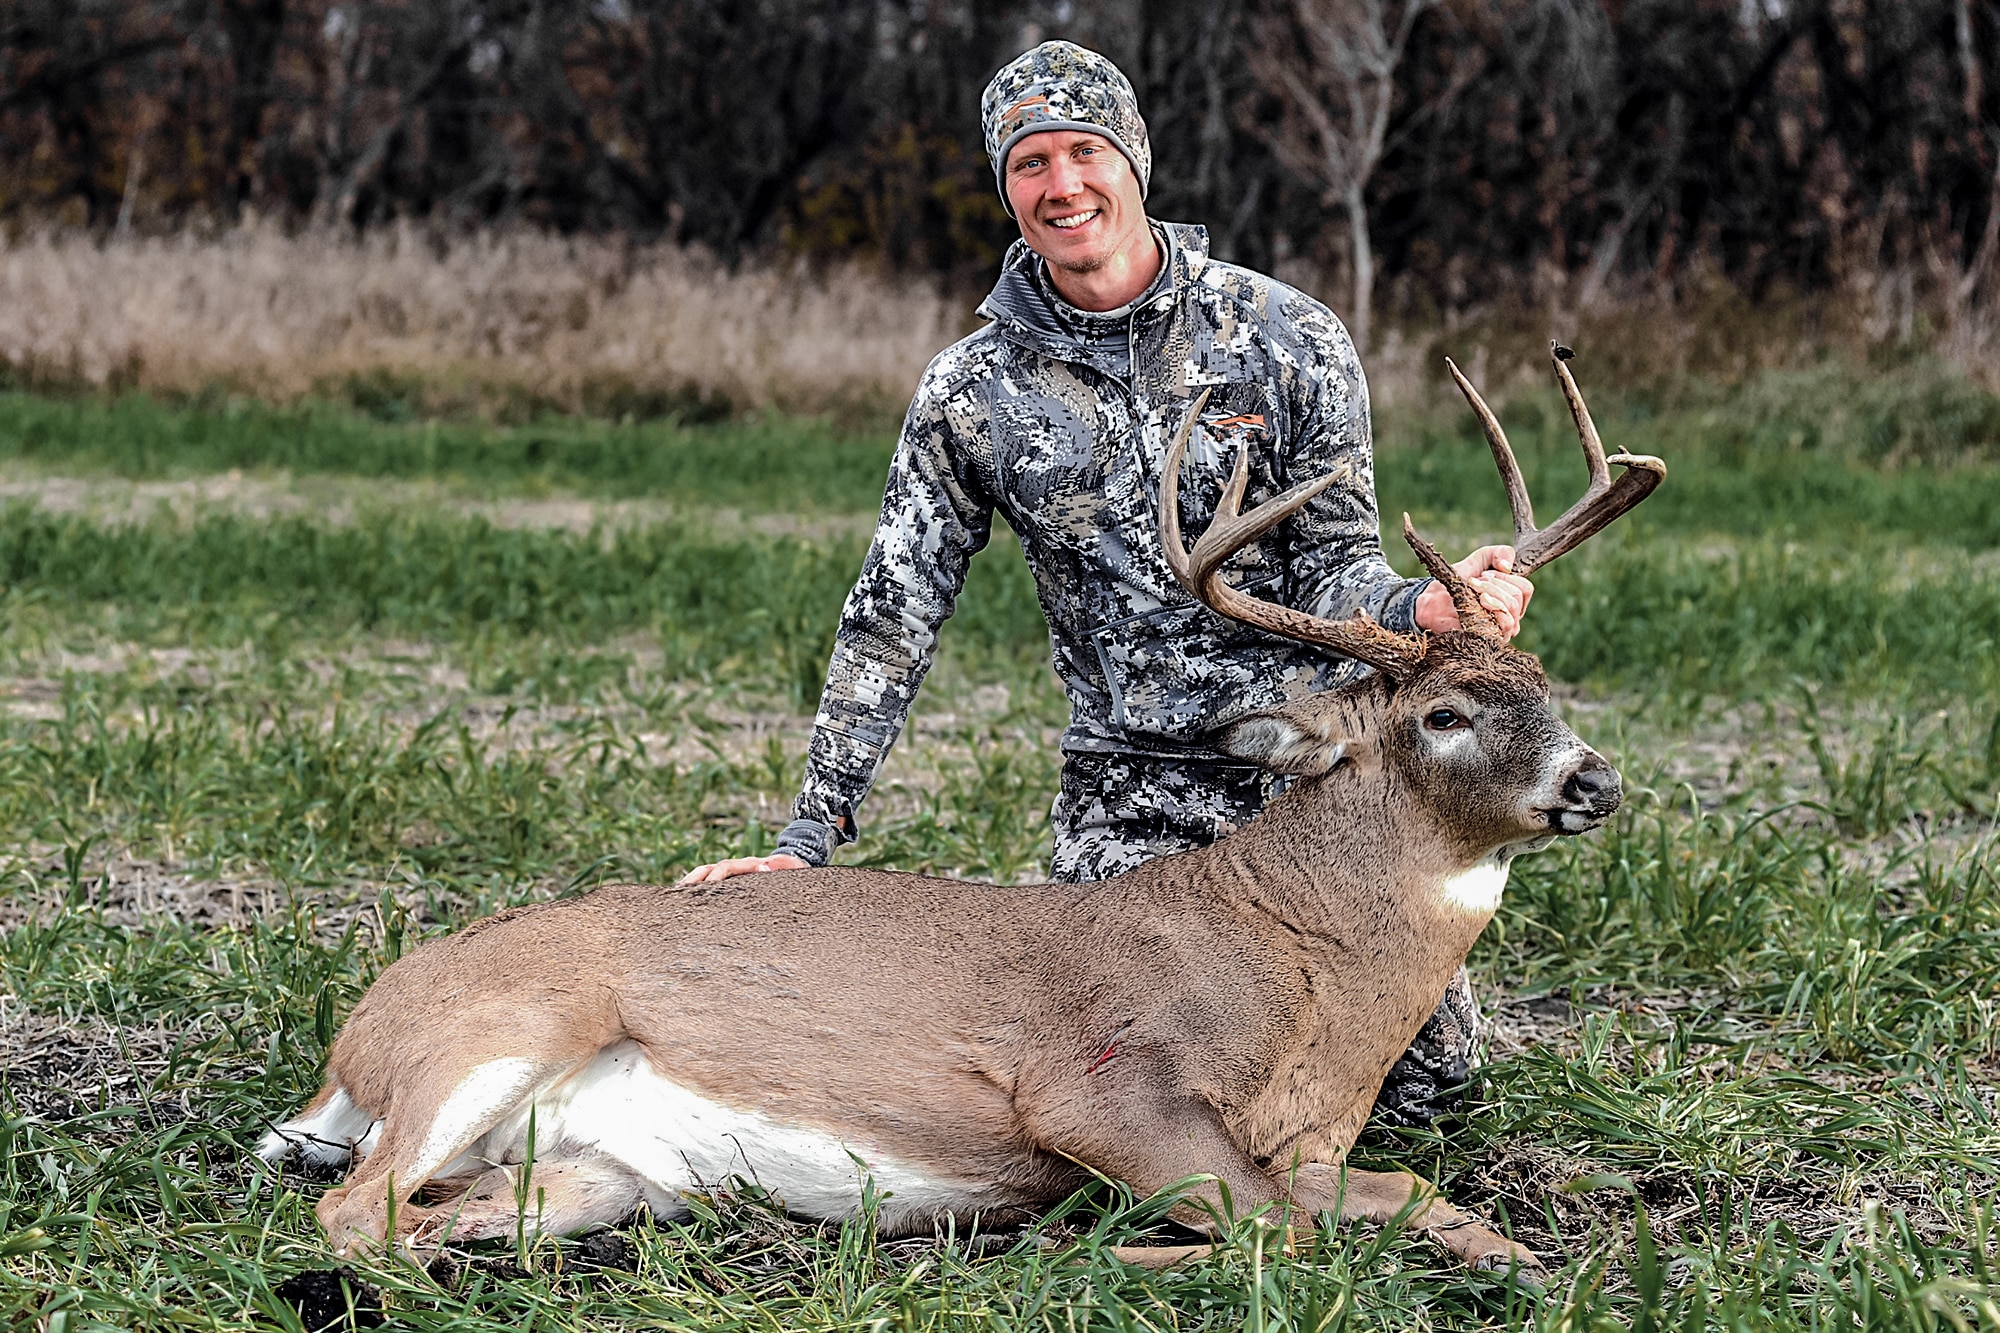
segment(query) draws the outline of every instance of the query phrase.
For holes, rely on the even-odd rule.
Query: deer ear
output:
[[[1225,752],[1275,772],[1301,777],[1322,775],[1334,769],[1346,757],[1347,739],[1333,734],[1332,718],[1302,717],[1283,710],[1250,715],[1224,729],[1218,745]]]

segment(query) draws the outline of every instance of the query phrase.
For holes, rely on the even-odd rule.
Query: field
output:
[[[382,1260],[351,1270],[356,1319],[414,1328],[1620,1328],[1868,1329],[2000,1326],[1994,1205],[2000,1171],[2000,398],[1924,361],[1868,370],[1832,365],[1592,398],[1611,443],[1670,459],[1669,485],[1632,518],[1542,578],[1523,642],[1544,657],[1566,715],[1625,772],[1629,803],[1611,827],[1522,863],[1472,964],[1492,1025],[1477,1108],[1435,1134],[1364,1139],[1362,1164],[1405,1163],[1542,1250],[1558,1277],[1541,1298],[1467,1272],[1403,1235],[1329,1226],[1284,1256],[1246,1229],[1215,1259],[1158,1275],[1122,1267],[1104,1252],[1154,1225],[1160,1205],[1096,1190],[1028,1233],[879,1242],[865,1223],[819,1230],[786,1220],[749,1190],[684,1226],[641,1220],[612,1237],[457,1253],[425,1270]],[[0,393],[0,1307],[7,1327],[298,1328],[296,1275],[331,1267],[309,1213],[322,1182],[258,1165],[248,1146],[316,1086],[325,1045],[370,977],[414,942],[504,906],[764,848],[785,820],[834,619],[871,527],[891,434],[804,418],[425,420],[392,394],[273,407],[231,398],[44,397]],[[1039,875],[1061,715],[1030,580],[1004,532],[980,559],[931,681],[848,859],[1007,881]],[[1408,405],[1380,421],[1379,493],[1454,549],[1502,534],[1505,500],[1464,412]],[[1582,486],[1571,433],[1551,389],[1517,390],[1504,412],[1545,513]]]

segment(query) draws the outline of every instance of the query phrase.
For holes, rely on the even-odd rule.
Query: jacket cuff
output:
[[[1415,610],[1418,597],[1437,580],[1427,577],[1410,581],[1403,589],[1395,594],[1385,603],[1379,622],[1385,628],[1398,633],[1409,634],[1416,632]]]
[[[830,825],[812,819],[795,819],[780,833],[774,848],[774,854],[787,854],[797,857],[812,866],[823,867],[831,862],[833,851],[843,840],[839,832]]]

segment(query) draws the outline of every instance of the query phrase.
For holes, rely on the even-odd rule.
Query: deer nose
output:
[[[1621,785],[1618,773],[1600,756],[1591,754],[1566,781],[1563,790],[1564,800],[1574,805],[1599,810],[1615,809],[1621,798]]]

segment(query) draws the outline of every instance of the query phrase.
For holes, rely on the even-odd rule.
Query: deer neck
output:
[[[1442,988],[1495,911],[1508,873],[1505,856],[1470,852],[1413,806],[1376,758],[1363,755],[1322,777],[1304,780],[1280,796],[1244,831],[1209,848],[1211,888],[1239,909],[1269,917],[1298,939],[1337,953],[1381,950],[1394,961],[1396,975],[1419,989]]]

